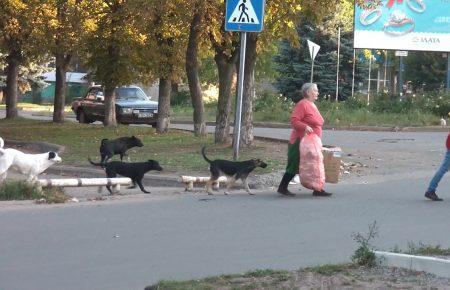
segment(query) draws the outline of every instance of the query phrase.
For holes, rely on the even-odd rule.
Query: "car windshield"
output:
[[[137,88],[117,88],[115,91],[117,100],[118,99],[131,99],[148,100],[148,98],[146,94],[141,90]]]

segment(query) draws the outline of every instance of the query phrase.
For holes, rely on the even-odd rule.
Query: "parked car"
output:
[[[158,109],[158,103],[151,100],[139,86],[123,86],[115,89],[116,102],[115,100],[117,122],[121,124],[148,124],[156,127]],[[77,98],[73,101],[71,106],[73,111],[76,115],[76,119],[81,123],[90,123],[96,121],[103,121],[105,117],[105,113],[104,92],[100,86],[94,86],[89,88],[84,98]]]

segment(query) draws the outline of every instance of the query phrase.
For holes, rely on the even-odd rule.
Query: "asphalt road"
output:
[[[444,203],[426,201],[423,197],[423,187],[427,179],[411,179],[362,185],[340,184],[328,187],[334,194],[332,198],[313,198],[308,190],[302,189],[297,198],[285,198],[274,193],[261,191],[255,196],[249,196],[241,191],[228,196],[218,194],[212,197],[203,194],[157,194],[110,202],[84,203],[59,206],[24,206],[0,208],[0,289],[18,290],[53,289],[79,290],[84,289],[140,289],[161,279],[189,279],[227,273],[235,273],[256,269],[289,269],[326,263],[347,262],[357,246],[351,237],[354,232],[366,233],[369,225],[376,220],[379,226],[379,236],[374,242],[378,249],[389,250],[397,246],[405,248],[409,241],[426,243],[434,245],[450,246],[448,223],[450,219],[450,195],[443,190]],[[440,186],[444,189],[450,188],[450,183],[447,178]]]
[[[450,181],[447,175],[440,185],[439,192],[445,200],[441,202],[430,202],[423,198],[424,189],[442,157],[445,133],[365,132],[325,131],[323,143],[341,146],[349,159],[363,160],[371,165],[366,176],[350,179],[335,185],[327,185],[327,189],[335,194],[330,198],[313,198],[308,190],[302,189],[296,198],[284,198],[268,190],[257,192],[257,196],[249,196],[242,191],[226,196],[218,194],[212,197],[203,194],[181,194],[179,189],[157,191],[153,194],[102,202],[88,202],[55,206],[35,205],[0,206],[0,289],[16,290],[55,289],[140,289],[161,279],[188,279],[228,273],[237,273],[260,268],[289,269],[326,263],[347,262],[357,246],[351,237],[354,232],[367,232],[369,224],[377,220],[380,236],[373,242],[378,249],[389,250],[397,246],[405,249],[409,241],[450,247],[449,223],[450,217]],[[255,129],[255,134],[287,139],[289,129]]]

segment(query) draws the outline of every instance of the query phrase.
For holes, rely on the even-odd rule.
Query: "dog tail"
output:
[[[211,160],[206,157],[206,151],[205,153],[206,149],[206,146],[203,146],[202,149],[202,154],[204,159],[209,163],[211,163]]]
[[[88,161],[93,165],[95,166],[99,166],[104,167],[104,164],[100,162],[101,163],[96,163],[92,161],[90,157],[88,157]]]

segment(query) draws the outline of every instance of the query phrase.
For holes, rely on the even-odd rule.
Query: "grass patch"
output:
[[[324,264],[326,265],[322,265],[309,268],[305,269],[312,272],[320,274],[329,276],[334,274],[337,273],[345,271],[347,269],[353,265],[351,264]]]
[[[184,281],[173,281],[163,280],[154,285],[144,288],[147,290],[197,290],[228,289],[232,290],[237,289],[241,290],[248,289],[278,289],[276,287],[292,278],[292,273],[288,271],[264,269],[265,270],[257,270],[248,272],[243,274],[229,275],[224,275],[204,278],[204,279]]]
[[[146,126],[132,126],[120,125],[115,128],[107,128],[101,125],[88,125],[71,122],[66,122],[62,124],[57,124],[50,121],[40,121],[19,118],[12,120],[0,119],[0,136],[5,139],[28,141],[44,141],[65,146],[66,150],[61,156],[64,164],[90,166],[87,160],[88,155],[95,161],[99,160],[99,147],[102,138],[112,139],[122,136],[129,136],[134,135],[143,141],[145,147],[129,149],[128,154],[131,161],[136,162],[151,159],[158,160],[166,171],[180,171],[184,172],[195,171],[208,172],[208,165],[203,159],[200,152],[202,146],[207,146],[207,155],[212,158],[232,159],[232,147],[228,145],[215,145],[212,134],[205,138],[196,138],[191,132],[172,130],[165,134],[157,134],[153,128]],[[244,148],[240,150],[240,161],[252,158],[262,158],[269,166],[265,169],[258,168],[255,172],[268,172],[282,169],[285,161],[285,142],[282,146],[283,150],[279,150],[281,143],[256,141],[254,146],[250,148]],[[114,156],[112,160],[120,160],[118,156]]]
[[[420,242],[417,246],[415,243],[409,242],[408,244],[408,248],[406,252],[408,254],[415,255],[436,256],[450,256],[450,248],[443,248],[439,245],[434,246],[421,243]]]
[[[41,191],[35,184],[24,181],[6,181],[0,185],[0,200],[4,201],[11,200],[36,200],[40,202],[47,203],[63,203],[67,201],[70,197],[64,193],[63,188],[57,187],[45,188]]]

